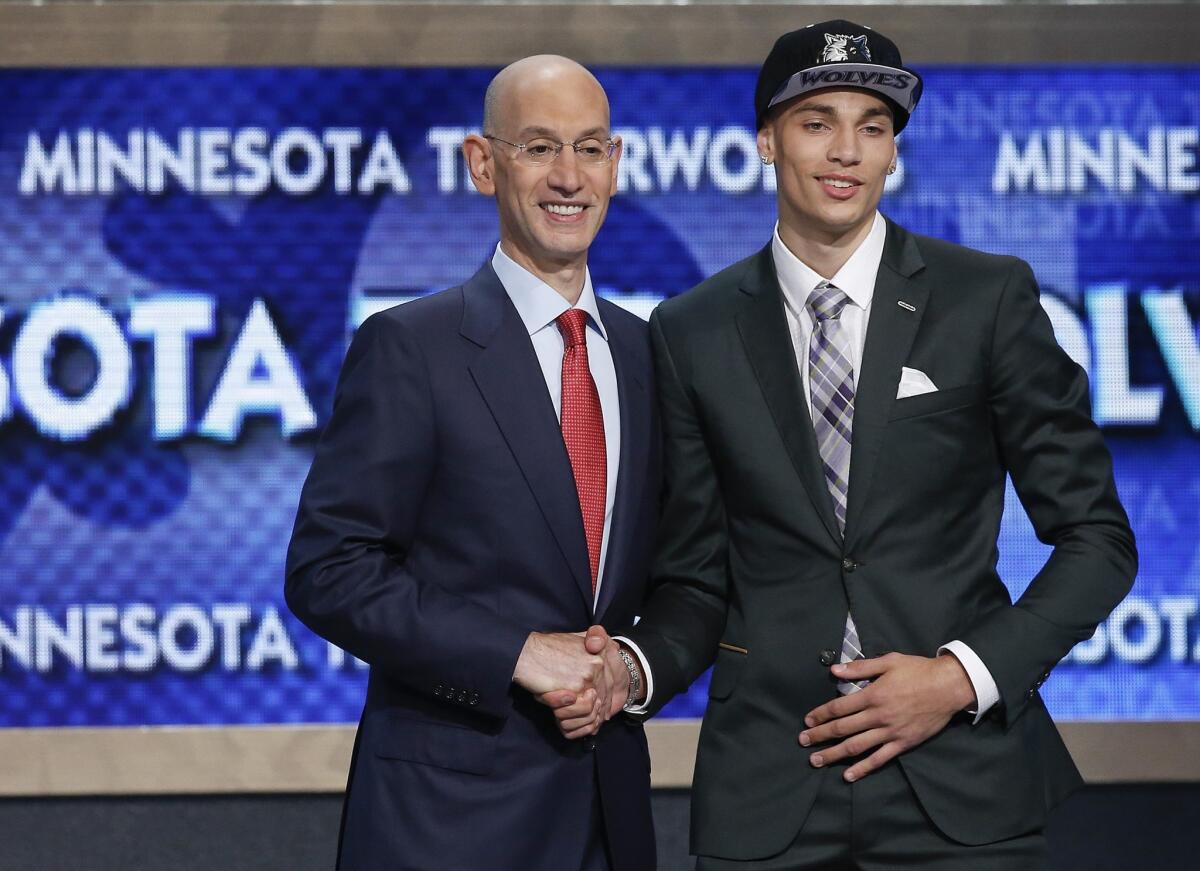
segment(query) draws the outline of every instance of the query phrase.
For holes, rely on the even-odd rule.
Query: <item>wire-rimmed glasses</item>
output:
[[[572,142],[563,143],[546,137],[538,137],[522,143],[514,143],[496,136],[485,134],[484,138],[502,143],[516,149],[516,160],[531,166],[543,166],[554,162],[565,147],[572,147],[578,161],[585,165],[598,166],[606,164],[611,160],[616,148],[616,141],[610,138],[602,139],[595,137],[588,137]]]

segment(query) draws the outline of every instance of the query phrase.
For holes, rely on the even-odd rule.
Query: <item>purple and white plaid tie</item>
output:
[[[809,377],[815,435],[839,529],[844,533],[846,516],[855,392],[853,367],[851,360],[848,339],[840,324],[840,316],[849,299],[842,291],[828,282],[822,282],[809,295],[807,307],[813,319],[813,330],[809,344]],[[857,631],[852,617],[848,612],[839,662],[847,662],[863,657]],[[839,692],[846,694],[862,689],[868,683],[844,681],[837,684]]]

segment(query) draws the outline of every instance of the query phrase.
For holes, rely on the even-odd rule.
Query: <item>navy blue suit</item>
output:
[[[593,741],[568,741],[560,736],[551,712],[510,681],[529,631],[580,631],[597,621],[614,630],[629,625],[642,600],[655,534],[660,468],[659,433],[647,327],[639,318],[599,299],[617,376],[621,419],[621,457],[604,575],[594,617],[588,555],[573,477],[553,406],[527,331],[489,264],[463,285],[372,316],[358,331],[346,356],[332,411],[305,485],[288,556],[286,591],[289,607],[314,631],[371,665],[370,682],[356,742],[342,827],[338,866],[345,871],[376,869],[560,871],[580,868],[601,806],[613,871],[649,871],[656,864],[649,801],[649,759],[642,727],[620,717],[606,724]]]

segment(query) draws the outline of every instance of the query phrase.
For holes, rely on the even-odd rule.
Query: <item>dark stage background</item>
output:
[[[217,871],[329,871],[333,866],[341,799],[332,795],[218,796],[0,800],[0,867],[6,871]],[[1152,871],[1195,867],[1195,813],[1200,804],[1200,786],[1193,784],[1151,785],[1091,786],[1074,795],[1053,815],[1049,830],[1052,871]],[[658,839],[659,871],[691,871],[695,860],[687,855],[687,790],[658,790],[653,803]]]

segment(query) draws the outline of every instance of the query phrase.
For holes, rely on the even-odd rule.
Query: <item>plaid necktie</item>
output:
[[[562,366],[561,408],[561,428],[573,473],[583,521],[589,559],[593,596],[596,589],[605,515],[607,490],[606,445],[601,405],[595,383],[590,371],[585,330],[587,315],[582,309],[572,308],[555,319],[565,344]]]
[[[854,374],[847,337],[840,324],[840,316],[849,299],[842,291],[826,281],[818,285],[809,295],[807,307],[813,319],[813,330],[809,344],[809,375],[815,436],[839,529],[844,533],[847,503],[854,404]],[[857,631],[852,617],[848,612],[839,662],[847,662],[863,657]],[[838,690],[845,695],[867,686],[866,682],[838,682]]]

